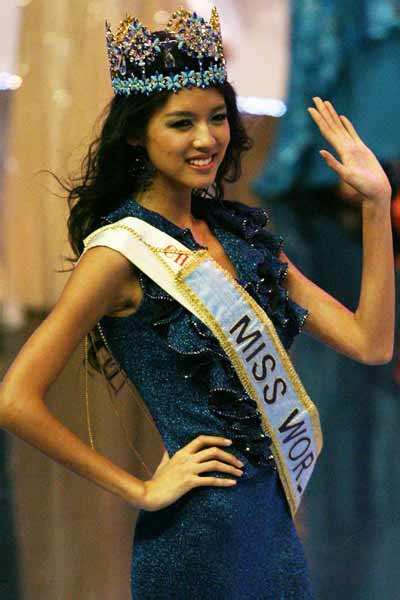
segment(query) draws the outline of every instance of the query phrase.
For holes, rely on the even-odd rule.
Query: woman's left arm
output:
[[[343,116],[339,117],[331,103],[314,97],[316,108],[308,108],[309,112],[324,137],[337,152],[340,162],[330,153],[325,150],[320,151],[328,166],[336,171],[349,190],[362,201],[363,257],[361,288],[358,306],[354,313],[302,274],[282,251],[280,257],[289,263],[288,274],[283,283],[293,300],[309,310],[310,314],[305,323],[304,330],[337,351],[363,363],[372,365],[389,363],[393,356],[395,309],[395,287],[393,245],[390,213],[391,199],[391,187],[386,175],[373,153],[362,141],[349,120]]]

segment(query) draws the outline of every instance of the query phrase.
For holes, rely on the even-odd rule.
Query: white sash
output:
[[[115,223],[101,227],[85,238],[83,255],[89,248],[96,246],[108,246],[120,252],[176,300],[208,326],[229,358],[244,388],[251,398],[256,401],[261,415],[263,430],[272,440],[272,450],[292,515],[296,513],[322,447],[322,439],[318,411],[307,394],[269,317],[246,291],[204,250],[191,250],[164,232],[137,217],[126,217]]]

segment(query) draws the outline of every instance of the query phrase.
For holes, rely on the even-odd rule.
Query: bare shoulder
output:
[[[134,308],[140,300],[139,285],[136,267],[122,254],[116,250],[105,246],[96,246],[86,251],[77,265],[71,278],[67,285],[73,286],[78,292],[80,284],[89,281],[94,287],[92,291],[95,295],[96,301],[102,308],[105,314],[113,314],[130,306]],[[90,293],[85,284],[86,291]]]
[[[27,341],[6,373],[3,383],[9,397],[22,397],[28,389],[43,396],[62,370],[73,352],[85,336],[103,316],[115,308],[124,296],[124,290],[135,278],[132,265],[121,253],[107,247],[93,247],[85,253],[71,274],[56,304],[49,314]]]

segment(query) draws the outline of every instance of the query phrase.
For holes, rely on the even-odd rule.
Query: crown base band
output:
[[[112,86],[115,93],[120,95],[141,94],[149,95],[157,92],[166,91],[177,92],[182,89],[195,87],[202,88],[207,88],[217,84],[223,84],[227,79],[227,72],[225,67],[216,65],[202,71],[183,71],[174,75],[166,75],[158,74],[145,78],[140,78],[133,75],[127,78],[114,77],[112,80]]]

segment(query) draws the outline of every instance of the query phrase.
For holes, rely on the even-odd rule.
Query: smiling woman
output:
[[[230,139],[230,128],[223,90],[213,89],[182,89],[179,94],[171,95],[162,107],[156,110],[149,121],[146,133],[142,139],[128,138],[132,146],[142,142],[146,148],[149,159],[156,170],[150,191],[152,207],[164,214],[170,215],[172,219],[183,227],[192,227],[190,216],[191,190],[195,188],[207,188],[214,183],[218,169],[223,162]],[[145,197],[139,193],[136,198],[142,205],[146,202]],[[179,193],[179,204],[174,203],[172,198]],[[158,189],[162,193],[154,193]]]
[[[387,211],[387,183],[373,154],[361,143],[351,125],[319,98],[312,115],[324,136],[337,148],[343,164],[325,152],[326,163],[365,197],[365,263],[374,274],[363,277],[363,296],[355,315],[303,277],[282,252],[282,239],[267,230],[267,211],[224,199],[224,182],[239,178],[242,153],[252,147],[237,110],[236,95],[227,77],[219,20],[215,8],[209,22],[181,8],[172,17],[164,31],[151,32],[135,18],[125,17],[114,36],[107,24],[107,44],[114,97],[108,108],[100,136],[89,146],[81,180],[64,183],[70,207],[69,234],[76,261],[71,276],[54,310],[27,342],[8,371],[1,390],[0,425],[64,465],[141,509],[134,534],[131,580],[132,596],[140,600],[201,598],[205,600],[280,599],[312,600],[313,596],[305,555],[293,521],[322,445],[318,413],[299,380],[287,351],[305,324],[313,334],[363,362],[387,361],[391,353],[393,297]],[[84,444],[48,412],[43,398],[80,341],[89,341],[89,362],[112,384],[116,369],[138,389],[162,437],[167,452],[157,469],[143,482]],[[384,338],[378,353],[365,352],[377,329],[370,322],[382,301],[386,295]],[[102,362],[100,350],[106,353],[107,363]]]

